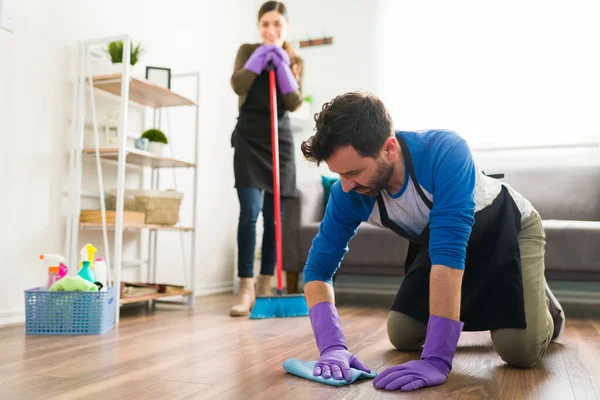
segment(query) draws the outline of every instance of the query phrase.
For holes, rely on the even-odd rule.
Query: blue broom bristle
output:
[[[308,316],[309,312],[305,297],[302,295],[288,295],[284,296],[257,297],[249,319],[283,318],[286,317],[293,317]]]

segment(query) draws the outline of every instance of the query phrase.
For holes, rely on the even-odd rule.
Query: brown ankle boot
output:
[[[233,316],[248,316],[255,302],[255,297],[254,278],[240,278],[240,283],[239,292],[235,300],[234,306],[231,308],[230,315]]]
[[[268,275],[259,275],[256,290],[256,295],[257,297],[266,296],[271,296],[272,294],[271,283],[272,276]]]

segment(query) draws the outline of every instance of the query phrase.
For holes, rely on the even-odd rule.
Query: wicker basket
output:
[[[168,225],[175,225],[179,220],[180,205],[184,194],[173,190],[162,191],[154,190],[125,190],[124,210],[128,211],[145,212],[145,224]],[[112,210],[116,210],[116,190],[112,189],[108,194],[107,201],[107,209]]]

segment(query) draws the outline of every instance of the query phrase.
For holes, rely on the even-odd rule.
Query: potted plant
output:
[[[123,55],[124,46],[123,41],[115,41],[109,43],[104,51],[107,55],[115,68],[120,71],[122,69]],[[131,50],[130,65],[134,66],[137,64],[145,50],[139,42],[135,47],[133,42],[131,42]]]
[[[168,144],[168,140],[165,134],[161,130],[157,129],[149,129],[143,133],[141,137],[148,139],[148,151],[156,154],[163,155],[164,146]]]

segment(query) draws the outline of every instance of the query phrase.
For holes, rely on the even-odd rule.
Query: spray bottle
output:
[[[94,267],[95,254],[97,250],[92,244],[88,243],[89,244],[84,245],[80,252],[80,260],[79,267],[80,269],[83,265],[83,261],[89,261],[91,269],[92,268]]]
[[[96,282],[95,272],[91,269],[90,262],[86,260],[85,259],[82,263],[82,267],[78,274],[82,278],[94,283]]]
[[[63,256],[56,254],[42,254],[38,257],[45,261],[45,265],[48,269],[48,275],[47,288],[49,288],[57,281],[61,279],[59,275],[60,269],[60,265],[64,265],[65,260]]]

